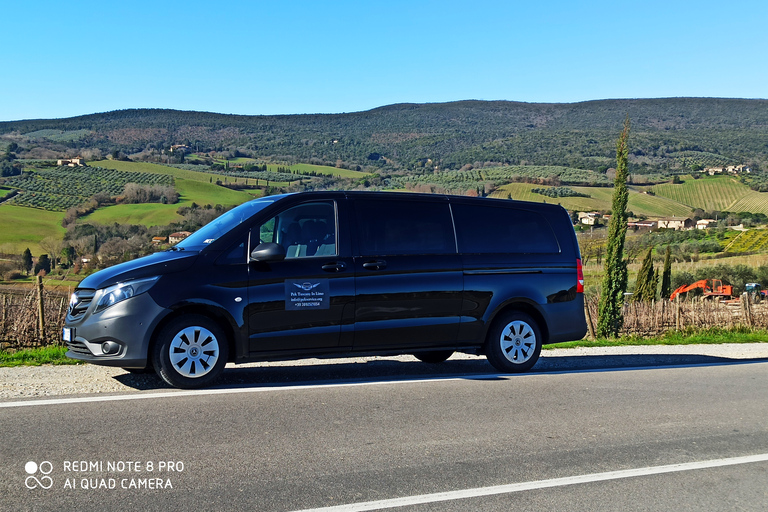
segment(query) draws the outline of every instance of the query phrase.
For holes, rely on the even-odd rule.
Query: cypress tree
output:
[[[33,260],[31,252],[29,248],[26,248],[22,255],[21,264],[22,262],[22,268],[26,274],[29,274],[30,270],[32,270],[33,264]]]
[[[627,115],[622,132],[616,144],[617,152],[617,165],[612,203],[612,213],[609,225],[603,279],[598,310],[597,336],[602,337],[608,337],[612,338],[618,335],[623,324],[623,315],[622,311],[624,296],[627,286],[627,262],[624,258],[624,246],[627,228],[627,215],[628,191],[627,185],[628,171],[628,140],[630,124]]]
[[[671,249],[669,245],[667,247],[663,271],[661,281],[661,290],[660,294],[661,298],[666,299],[670,297],[672,291],[671,288]]]
[[[642,301],[649,302],[655,298],[656,292],[656,285],[652,254],[653,247],[650,247],[644,258],[637,276],[635,290],[633,296],[633,301]]]

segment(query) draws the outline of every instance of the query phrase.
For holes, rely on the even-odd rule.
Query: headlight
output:
[[[159,276],[154,277],[125,282],[110,286],[102,290],[101,295],[97,303],[94,313],[97,313],[111,306],[127,299],[145,292],[149,290],[159,278]]]

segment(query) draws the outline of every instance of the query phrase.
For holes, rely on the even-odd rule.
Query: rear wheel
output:
[[[226,337],[221,328],[207,316],[195,315],[183,315],[173,320],[159,332],[153,354],[153,364],[159,376],[170,385],[181,388],[194,388],[206,386],[213,382],[223,370],[228,356],[228,345]]]
[[[436,364],[441,363],[447,360],[454,352],[450,350],[441,350],[435,351],[421,352],[413,354],[416,358],[423,362],[431,364]]]
[[[510,373],[515,373],[527,371],[535,365],[539,357],[542,345],[542,336],[538,324],[527,314],[517,311],[513,311],[504,314],[496,320],[488,334],[486,349],[486,356],[490,363],[499,371]]]

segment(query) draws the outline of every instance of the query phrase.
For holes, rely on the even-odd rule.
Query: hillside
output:
[[[559,166],[600,171],[612,167],[615,156],[614,143],[626,115],[632,121],[630,166],[633,174],[688,172],[691,167],[745,163],[757,168],[768,163],[768,100],[697,98],[670,98],[638,100],[606,100],[569,104],[537,104],[497,101],[463,101],[450,103],[390,105],[364,112],[326,115],[245,116],[166,110],[124,110],[64,119],[0,122],[0,149],[13,143],[20,158],[51,158],[55,155],[86,153],[103,156],[115,152],[155,159],[173,144],[186,144],[195,152],[228,152],[233,156],[244,156],[293,163],[300,162],[408,172],[434,167],[444,171],[479,164]]]

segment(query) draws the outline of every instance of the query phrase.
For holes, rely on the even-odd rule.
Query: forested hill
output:
[[[198,152],[227,151],[234,155],[286,161],[324,163],[333,165],[375,167],[406,171],[434,165],[442,169],[457,169],[465,165],[482,163],[560,165],[599,171],[611,166],[616,154],[614,144],[626,115],[631,119],[631,162],[635,172],[687,170],[694,167],[747,163],[755,167],[768,167],[768,100],[700,98],[667,98],[663,99],[605,100],[568,104],[541,104],[498,101],[467,101],[427,104],[397,104],[357,113],[271,116],[249,116],[155,109],[123,110],[64,119],[0,122],[0,149],[14,142],[20,157],[38,157],[44,152],[71,155],[72,151],[96,150],[106,153],[118,151],[126,155],[156,152],[176,144],[185,144]]]

